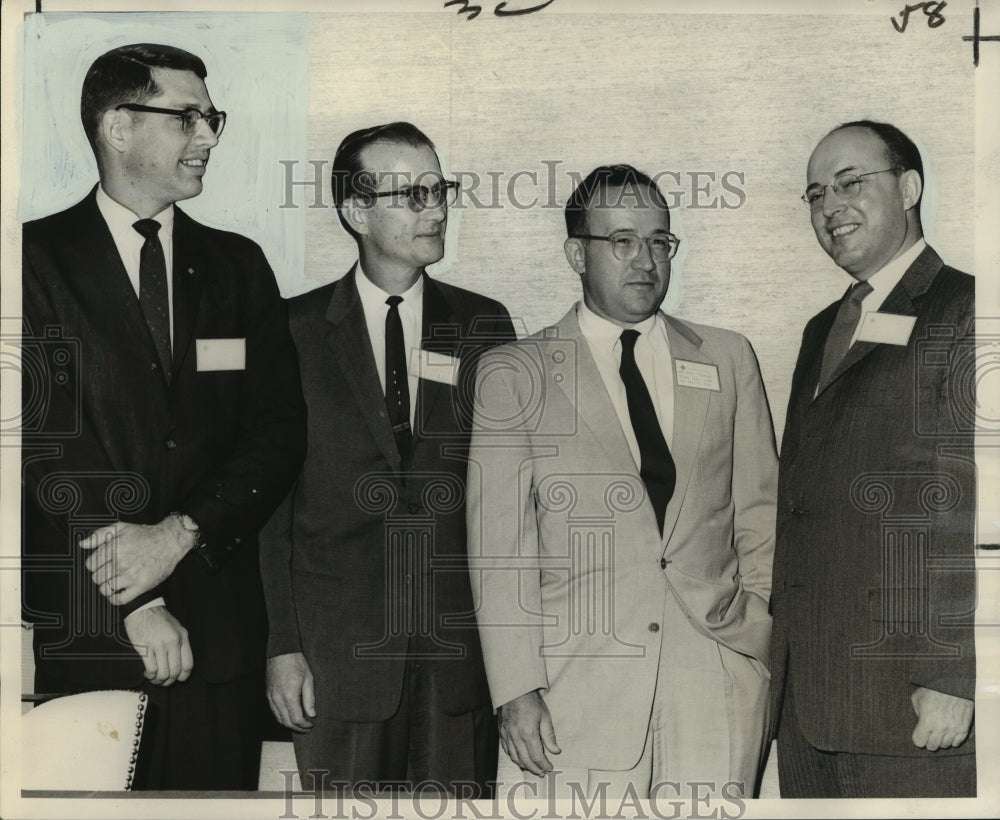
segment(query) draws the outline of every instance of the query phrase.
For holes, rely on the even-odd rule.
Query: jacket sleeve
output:
[[[549,687],[542,650],[543,641],[539,552],[533,481],[533,462],[527,420],[506,372],[522,357],[508,356],[503,348],[485,354],[480,361],[467,486],[467,519],[470,574],[482,649],[494,709],[527,692]]]
[[[749,342],[741,337],[741,355],[736,375],[737,385],[737,404],[734,428],[733,461],[734,540],[739,562],[739,571],[744,589],[755,594],[766,604],[770,599],[774,550],[778,464],[772,420],[757,361]]]
[[[946,385],[935,397],[934,407],[922,407],[918,425],[929,434],[933,450],[931,475],[941,477],[939,505],[929,496],[928,503],[939,508],[929,513],[930,559],[938,564],[937,570],[929,573],[926,602],[928,627],[936,645],[926,647],[911,660],[908,671],[910,684],[971,700],[975,699],[976,683],[974,621],[977,599],[975,556],[975,532],[977,488],[973,432],[961,425],[962,408],[976,408],[974,295],[970,288],[959,311],[954,340],[949,346]]]
[[[279,655],[302,651],[291,581],[291,563],[295,489],[293,488],[261,531],[259,539],[260,547],[261,572],[268,618],[269,630],[266,656],[270,658]]]

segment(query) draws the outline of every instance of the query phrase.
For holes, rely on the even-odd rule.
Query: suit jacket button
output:
[[[172,450],[177,448],[177,444],[175,440],[169,438],[165,443],[166,448]]]
[[[158,372],[160,368],[158,363],[156,362],[152,362],[151,365],[151,372]]]
[[[659,631],[660,627],[657,622],[650,623],[648,628],[650,632],[655,633]]]
[[[659,563],[661,569],[665,569],[667,566],[668,562],[665,558],[661,558]]]

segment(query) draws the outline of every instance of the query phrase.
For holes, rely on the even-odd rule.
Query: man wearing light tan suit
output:
[[[770,618],[767,613],[773,548],[777,464],[772,423],[755,356],[747,340],[736,333],[682,321],[660,311],[677,246],[665,200],[650,178],[630,166],[604,166],[584,178],[567,203],[566,257],[583,284],[583,298],[553,327],[485,354],[480,365],[467,501],[472,585],[491,696],[499,715],[502,751],[498,779],[503,789],[527,781],[517,794],[676,796],[700,781],[699,794],[751,795],[755,789],[763,737]]]

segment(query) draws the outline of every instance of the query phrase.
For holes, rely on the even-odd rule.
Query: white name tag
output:
[[[679,386],[709,390],[721,392],[718,371],[716,365],[677,359],[675,363],[676,379]]]
[[[241,370],[245,370],[246,364],[246,338],[221,338],[217,339],[196,339],[197,372]]]
[[[456,386],[458,382],[459,359],[449,355],[421,349],[412,348],[409,367],[411,372],[417,372],[418,378]]]
[[[863,315],[858,334],[857,341],[906,346],[916,321],[916,317],[871,311]]]

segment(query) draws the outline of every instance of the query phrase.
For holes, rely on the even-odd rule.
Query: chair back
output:
[[[131,789],[145,717],[148,695],[139,691],[95,691],[58,697],[38,705],[22,716],[22,790],[118,791]]]

